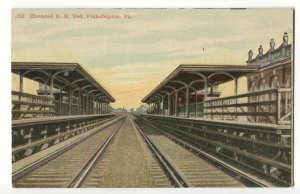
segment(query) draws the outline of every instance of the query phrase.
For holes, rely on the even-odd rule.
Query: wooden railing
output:
[[[204,103],[204,115],[206,118],[226,120],[242,121],[260,123],[288,124],[290,123],[292,111],[291,100],[291,88],[281,88],[279,89],[271,89],[249,93],[206,101]]]
[[[104,114],[102,115],[82,115],[60,116],[55,116],[47,118],[40,118],[30,119],[16,120],[12,121],[12,157],[13,163],[35,153],[39,152],[46,148],[50,147],[66,140],[70,138],[95,128],[116,118],[114,114]]]
[[[203,117],[203,102],[198,102],[197,104],[193,103],[189,104],[189,116],[192,117]],[[179,116],[185,116],[186,114],[186,106],[184,105],[179,105],[178,109],[179,111]]]
[[[54,107],[55,109],[53,98],[45,96],[39,96],[31,94],[12,91],[12,118],[13,120],[26,118],[43,117],[48,116],[53,116],[55,112]]]

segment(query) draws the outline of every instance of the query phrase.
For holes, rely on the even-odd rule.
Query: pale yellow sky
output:
[[[291,42],[293,34],[293,9],[253,9],[241,10],[219,9],[26,9],[13,9],[12,14],[12,61],[57,62],[75,62],[80,64],[92,74],[116,99],[113,107],[137,108],[141,103],[141,99],[146,95],[180,64],[184,63],[209,64],[245,64],[249,49],[253,50],[256,57],[258,45],[263,45],[265,53],[269,48],[269,40],[274,37],[277,48],[282,42],[282,36],[284,32],[288,32]],[[95,15],[103,15],[117,15],[122,19],[96,19],[91,17]],[[230,84],[226,84],[221,90],[225,96],[230,94]],[[239,92],[245,92],[245,78],[239,81]],[[54,18],[31,18],[31,14],[48,16]],[[13,87],[16,88],[17,78],[13,77]],[[84,17],[73,19],[73,14]],[[70,18],[63,18],[66,14]]]

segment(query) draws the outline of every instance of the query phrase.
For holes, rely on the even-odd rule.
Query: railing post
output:
[[[276,94],[277,98],[277,104],[276,108],[277,116],[276,123],[278,124],[279,119],[280,121],[281,111],[281,94],[277,88],[277,96]]]

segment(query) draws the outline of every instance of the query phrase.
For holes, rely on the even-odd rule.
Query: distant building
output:
[[[278,89],[277,95],[266,95],[260,96],[257,100],[254,96],[248,100],[253,101],[265,101],[264,105],[260,106],[261,107],[255,111],[260,112],[265,112],[270,111],[275,112],[279,112],[285,119],[291,116],[291,98],[292,76],[292,58],[291,60],[292,46],[288,42],[288,34],[285,32],[283,36],[283,42],[279,47],[275,49],[275,43],[274,39],[270,39],[270,46],[269,50],[264,54],[262,45],[258,48],[258,52],[257,56],[253,58],[253,53],[251,49],[248,53],[247,65],[259,65],[259,71],[251,74],[247,76],[248,92],[256,92],[271,89]],[[276,108],[267,105],[267,101],[278,100],[279,97],[280,110],[273,110]],[[258,118],[258,122],[272,122],[265,118]]]
[[[148,106],[144,104],[142,105],[138,108],[137,107],[136,112],[140,114],[144,114],[147,113],[148,107]]]
[[[123,108],[119,108],[112,110],[114,114],[115,113],[126,113],[127,111],[124,107]]]

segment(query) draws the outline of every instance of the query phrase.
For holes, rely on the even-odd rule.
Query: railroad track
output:
[[[120,117],[105,124],[104,128],[101,128],[93,133],[83,137],[69,145],[68,145],[57,151],[14,173],[12,177],[14,187],[77,187],[83,180],[86,175],[93,167],[93,165],[107,146],[121,126],[124,122],[124,117]]]
[[[35,163],[13,174],[13,183],[14,187],[240,187],[249,186],[243,177],[236,171],[225,169],[224,166],[212,164],[211,160],[201,158],[190,150],[199,153],[195,148],[185,142],[174,137],[172,139],[178,141],[176,143],[170,139],[170,135],[166,134],[142,119],[130,116],[126,116],[113,121],[109,122],[106,127],[84,138],[70,146],[50,155]],[[184,146],[190,149],[185,149]]]
[[[140,133],[132,120],[131,116],[128,116],[118,133],[99,161],[95,166],[94,170],[87,176],[85,181],[80,185],[83,187],[146,187],[171,187],[173,186],[167,176]]]
[[[261,182],[237,169],[205,153],[187,142],[177,138],[163,131],[144,120],[137,117],[136,122],[141,131],[148,140],[149,146],[153,148],[157,153],[157,157],[162,159],[161,161],[172,180],[179,187],[233,187],[256,186],[269,186],[265,183]]]

